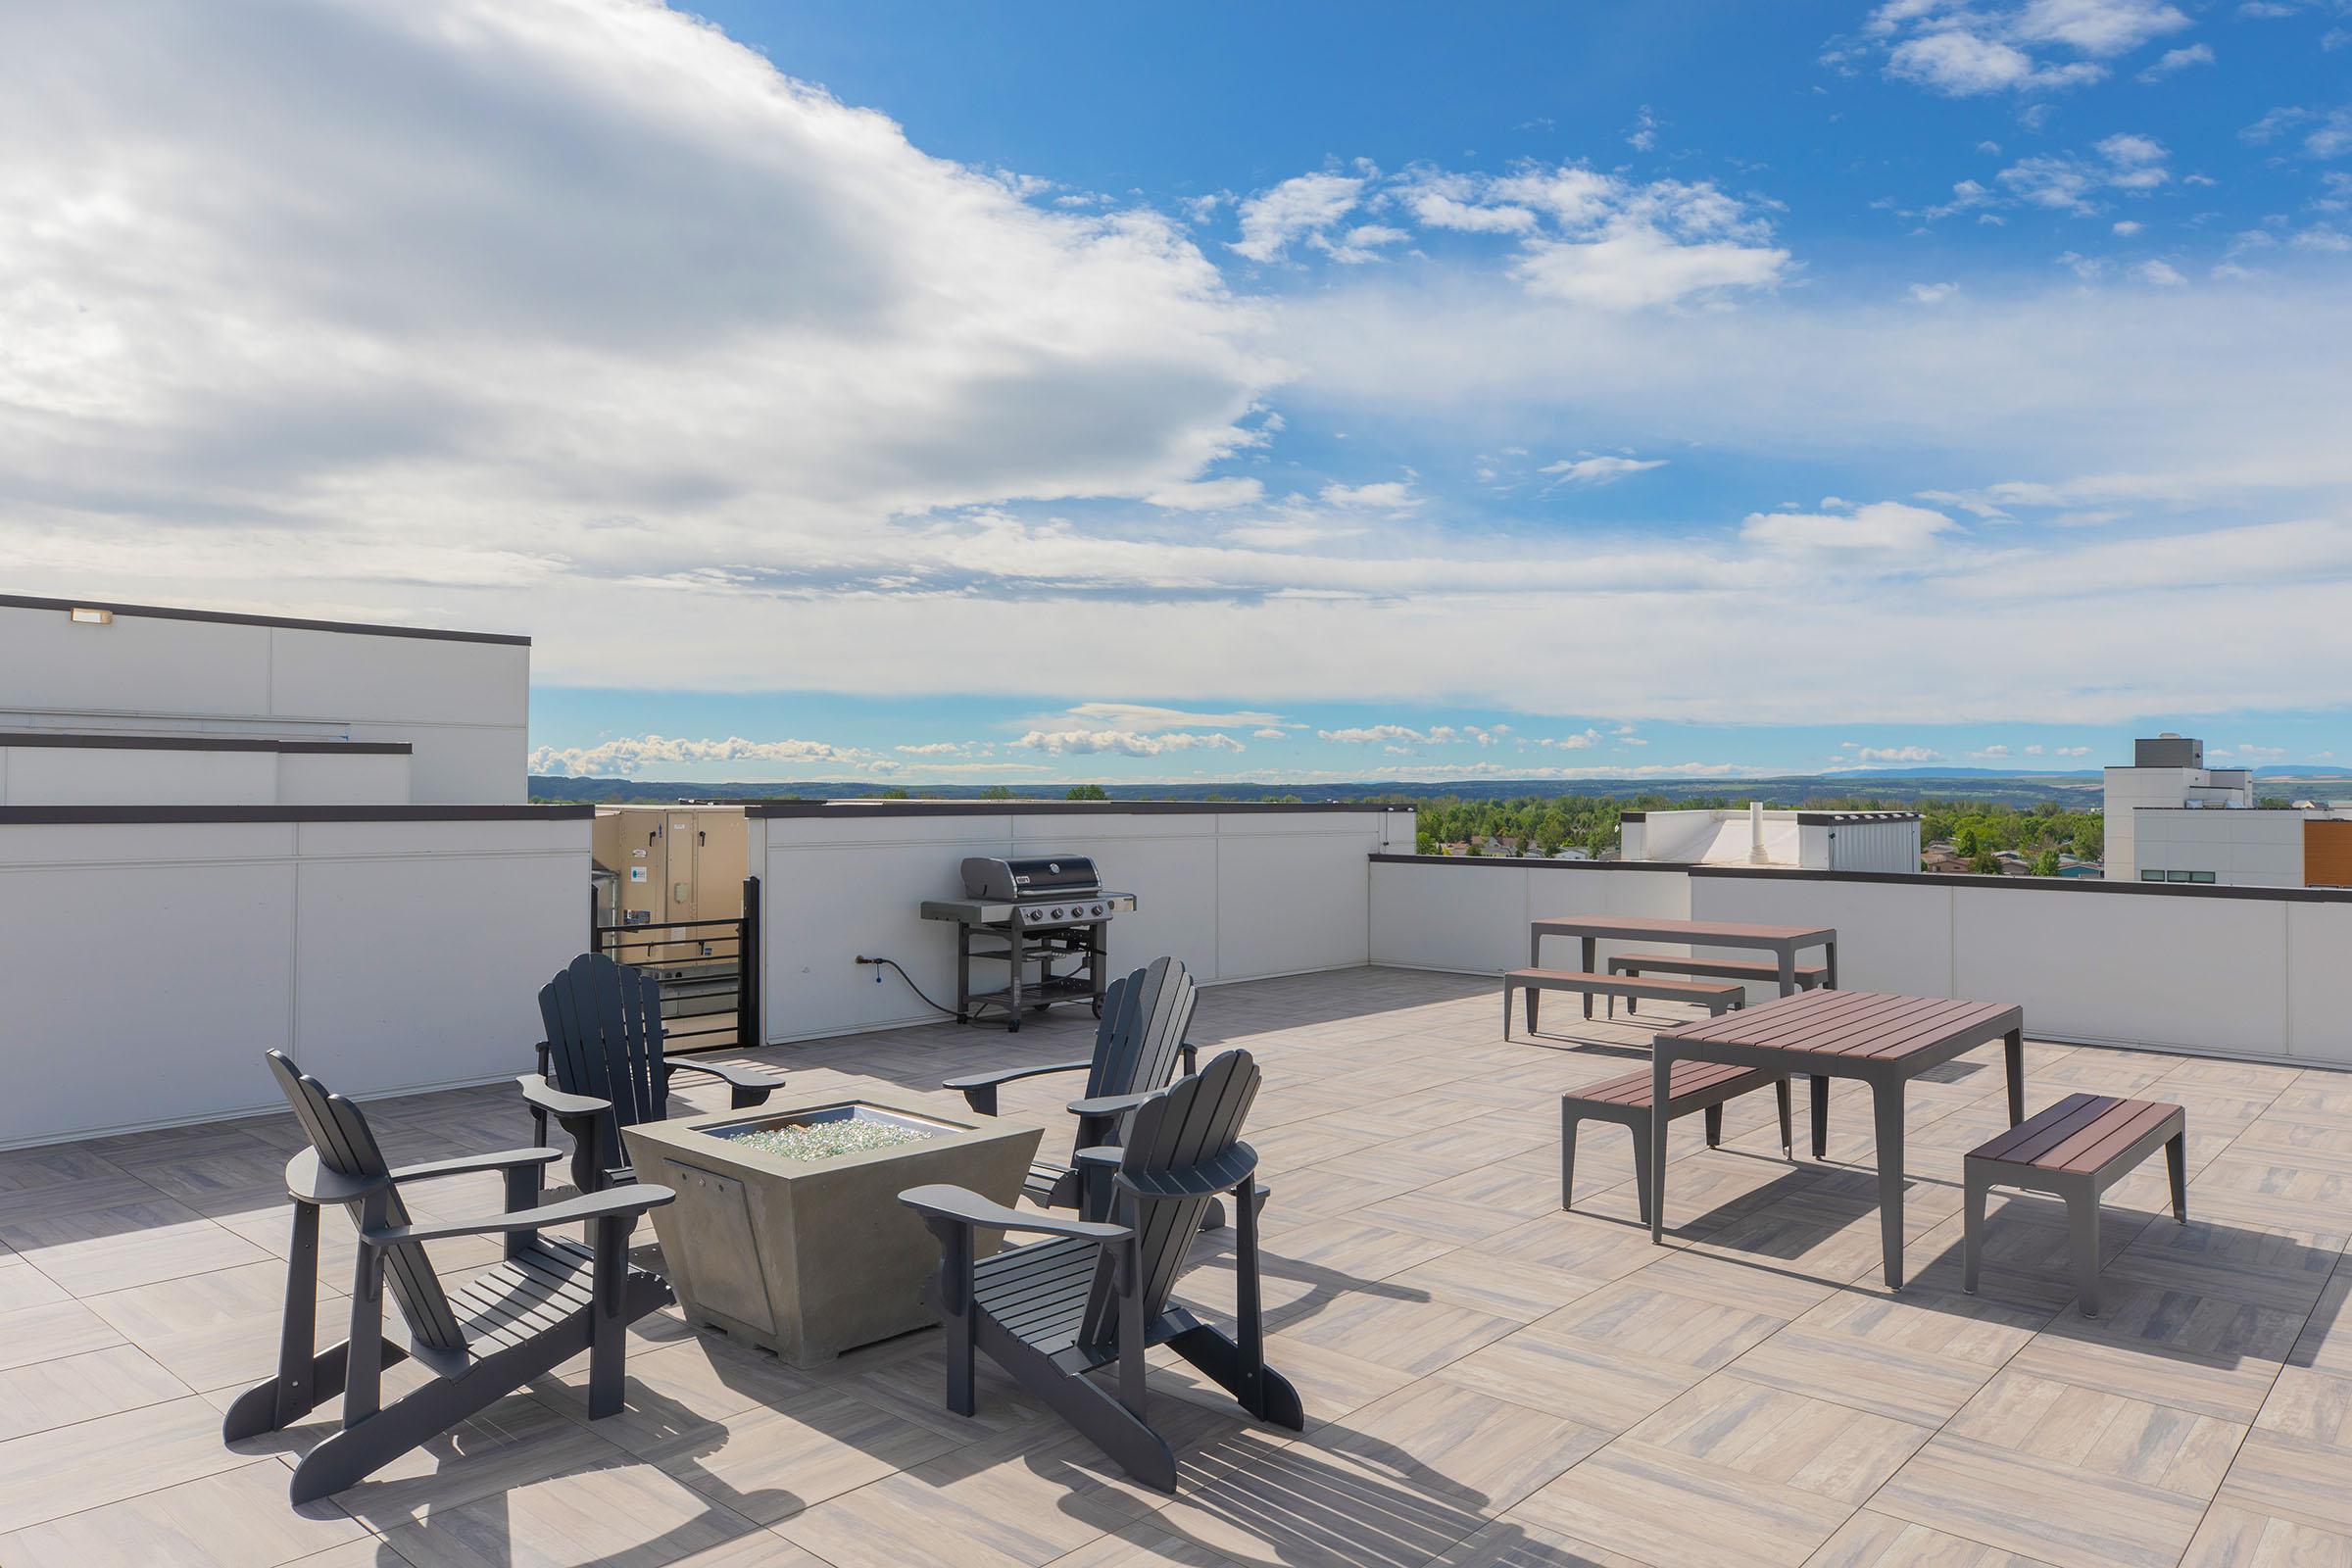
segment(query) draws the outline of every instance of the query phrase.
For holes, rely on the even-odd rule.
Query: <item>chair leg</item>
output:
[[[589,1414],[592,1420],[619,1413],[625,1398],[625,1301],[627,1279],[627,1237],[631,1228],[629,1215],[609,1215],[593,1223],[593,1270],[591,1275]]]
[[[2185,1131],[2171,1138],[2166,1145],[2166,1156],[2173,1208],[2177,1222],[2183,1224],[2187,1222],[2185,1180]]]
[[[1721,1145],[1724,1118],[1724,1107],[1720,1102],[1705,1107],[1703,1111],[1705,1140],[1708,1147],[1715,1148]]]
[[[2095,1319],[2099,1316],[2100,1222],[2100,1201],[2098,1194],[2085,1186],[2082,1191],[2068,1194],[2070,1240],[2075,1253],[2080,1310],[2084,1318]]]
[[[1561,1206],[1563,1210],[1571,1208],[1573,1203],[1573,1182],[1579,1123],[1580,1119],[1573,1110],[1564,1105],[1562,1113],[1561,1155]]]
[[[1982,1240],[1985,1222],[1989,1181],[1970,1162],[1964,1176],[1963,1290],[1967,1294],[1975,1294],[1979,1285]]]
[[[1792,1117],[1791,1087],[1789,1079],[1785,1076],[1776,1080],[1775,1086],[1782,1147],[1785,1157],[1792,1157]]]

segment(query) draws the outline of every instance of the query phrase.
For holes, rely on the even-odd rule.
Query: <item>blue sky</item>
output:
[[[0,540],[28,588],[524,630],[536,637],[533,738],[546,767],[657,777],[990,781],[1731,774],[1912,765],[2082,767],[2121,757],[2132,734],[2177,727],[2239,761],[2352,761],[2341,685],[2352,552],[2352,7],[2339,0],[1891,0],[1891,4],[1059,8],[874,4],[705,6],[702,22],[638,4],[265,8],[232,24],[158,0],[139,47],[123,28],[65,25],[0,116],[16,206],[48,220],[0,264],[0,330],[28,347],[0,377]]]

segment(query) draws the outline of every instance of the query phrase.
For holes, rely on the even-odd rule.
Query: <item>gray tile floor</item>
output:
[[[1179,1497],[1141,1491],[987,1367],[976,1420],[943,1411],[936,1333],[915,1334],[804,1373],[658,1318],[640,1326],[626,1414],[590,1424],[575,1365],[324,1505],[287,1506],[286,1462],[322,1425],[229,1450],[219,1442],[220,1408],[270,1367],[283,1275],[283,1116],[0,1154],[0,1563],[12,1568],[345,1565],[1112,1565],[2025,1564],[2352,1565],[2352,1074],[2034,1044],[2029,1104],[2082,1087],[2180,1101],[2189,1107],[2192,1224],[2161,1217],[2161,1161],[2111,1194],[2107,1317],[2087,1324],[2071,1310],[2061,1215],[2040,1199],[1996,1204],[1983,1295],[1958,1293],[1959,1152],[2001,1125],[1998,1051],[1980,1052],[1917,1084],[1910,1102],[1910,1286],[1893,1297],[1879,1286],[1868,1105],[1838,1093],[1828,1163],[1780,1157],[1767,1094],[1734,1103],[1725,1148],[1705,1150],[1694,1117],[1677,1127],[1665,1248],[1634,1224],[1629,1149],[1615,1128],[1587,1126],[1574,1212],[1557,1203],[1557,1093],[1640,1064],[1642,1031],[1599,1021],[1541,1044],[1501,1042],[1492,982],[1365,969],[1210,990],[1196,1038],[1252,1049],[1267,1072],[1250,1130],[1275,1194],[1266,1216],[1270,1356],[1301,1388],[1311,1424],[1303,1436],[1252,1426],[1170,1362],[1156,1366],[1157,1417],[1184,1456]],[[1010,1036],[940,1026],[761,1052],[810,1095],[854,1088],[905,1100],[973,1066],[1084,1054],[1086,1024],[1074,1015]],[[380,1102],[368,1110],[400,1162],[524,1142],[526,1123],[511,1089]],[[1210,1237],[1183,1294],[1211,1315],[1231,1305],[1229,1258]],[[432,1192],[429,1212],[454,1216],[496,1204],[492,1181]],[[1046,1079],[1005,1106],[1054,1123],[1068,1085]],[[463,1275],[489,1255],[487,1244],[438,1246],[436,1264]],[[326,1247],[329,1299],[349,1267],[348,1241]]]

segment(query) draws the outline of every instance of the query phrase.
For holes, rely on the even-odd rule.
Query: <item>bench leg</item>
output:
[[[1788,1078],[1785,1076],[1778,1079],[1775,1084],[1782,1148],[1785,1157],[1793,1158],[1791,1085]]]
[[[1663,1196],[1655,1190],[1655,1169],[1650,1127],[1641,1124],[1629,1124],[1629,1131],[1632,1135],[1638,1190],[1638,1214],[1642,1225],[1652,1225],[1652,1207]]]
[[[1705,1140],[1708,1147],[1713,1148],[1720,1147],[1724,1116],[1724,1106],[1720,1103],[1704,1107],[1704,1120]]]
[[[1811,1136],[1812,1154],[1817,1161],[1826,1158],[1829,1119],[1830,1081],[1826,1076],[1816,1073],[1809,1077]]]
[[[2068,1193],[2070,1241],[2075,1254],[2080,1310],[2084,1318],[2095,1319],[2099,1316],[2100,1202],[2098,1194],[2085,1183],[2080,1190]]]
[[[1561,1209],[1566,1210],[1573,1206],[1573,1180],[1580,1117],[1571,1109],[1563,1104],[1561,1140]]]
[[[1978,1288],[1983,1229],[1985,1223],[1989,1181],[1974,1161],[1967,1161],[1964,1179],[1963,1289],[1966,1294],[1975,1294]]]
[[[1596,938],[1587,937],[1582,940],[1583,972],[1593,973],[1596,954]],[[1584,994],[1584,1016],[1589,1020],[1592,1015],[1592,995],[1589,991]]]
[[[2166,1145],[2166,1155],[2173,1206],[2176,1220],[2183,1225],[2187,1222],[2185,1184],[2185,1131],[2171,1138]]]
[[[1529,986],[1523,989],[1526,1028],[1527,1032],[1532,1038],[1538,1031],[1540,987]]]
[[[1513,987],[1510,981],[1506,979],[1503,984],[1502,997],[1502,1020],[1503,1038],[1506,1043],[1510,1040],[1512,994]]]

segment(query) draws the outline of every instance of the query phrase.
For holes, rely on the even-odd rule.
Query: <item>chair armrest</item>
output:
[[[362,1231],[363,1239],[379,1248],[405,1242],[425,1242],[464,1235],[488,1235],[539,1229],[621,1215],[635,1215],[675,1200],[673,1189],[652,1184],[637,1184],[612,1188],[534,1208],[476,1218]]]
[[[551,1148],[536,1147],[502,1151],[391,1168],[390,1177],[397,1184],[489,1170],[507,1170],[533,1165],[545,1165],[561,1157],[560,1152]]]
[[[604,1114],[612,1109],[611,1102],[599,1098],[567,1094],[535,1077],[523,1076],[516,1079],[527,1102],[555,1115],[560,1119]]]
[[[738,1089],[771,1090],[784,1087],[786,1082],[785,1076],[757,1069],[723,1064],[681,1060],[664,1056],[664,1064],[670,1072],[694,1072],[715,1077]]]
[[[1083,1117],[1105,1117],[1117,1115],[1141,1105],[1154,1097],[1160,1091],[1147,1091],[1133,1094],[1083,1099],[1069,1102],[1066,1108],[1070,1113]]]
[[[997,1204],[968,1190],[951,1185],[928,1185],[901,1192],[899,1201],[925,1217],[967,1226],[981,1226],[1106,1243],[1128,1238],[1132,1233],[1129,1227],[1077,1220]]]
[[[944,1081],[941,1086],[945,1090],[963,1092],[978,1088],[992,1087],[1031,1077],[1091,1069],[1093,1062],[1091,1058],[1080,1061],[1029,1066],[963,1076]]]

